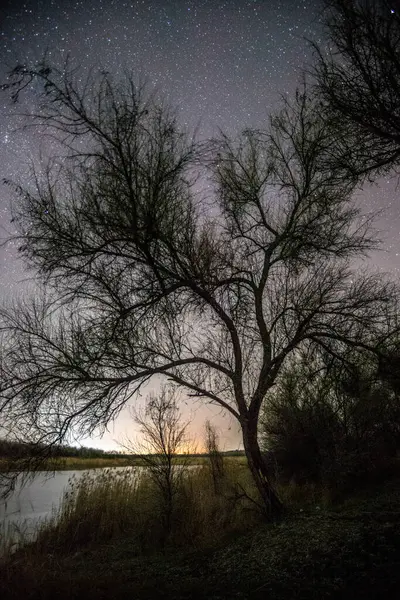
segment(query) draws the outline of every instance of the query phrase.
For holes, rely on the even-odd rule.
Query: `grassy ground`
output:
[[[34,546],[21,551],[3,564],[0,575],[0,597],[6,599],[84,598],[90,600],[110,598],[124,599],[172,598],[178,600],[193,598],[221,599],[225,598],[282,600],[303,599],[398,598],[400,582],[400,479],[392,479],[385,484],[351,497],[337,506],[314,504],[327,497],[324,492],[318,497],[315,489],[310,503],[310,494],[292,489],[287,492],[292,508],[280,524],[263,523],[251,510],[250,503],[232,512],[225,502],[218,506],[207,474],[204,469],[201,477],[196,482],[206,488],[202,497],[194,479],[191,483],[194,488],[179,511],[183,521],[196,523],[198,527],[181,533],[161,548],[154,540],[150,546],[137,535],[148,528],[149,539],[153,534],[150,521],[140,523],[133,518],[134,512],[128,506],[123,520],[132,529],[113,532],[104,530],[104,540],[85,534],[71,544],[71,535],[84,525],[85,519],[80,506],[75,520],[69,516],[70,527],[44,537]],[[123,479],[118,494],[138,494]],[[102,503],[112,501],[111,491],[117,489],[115,485],[108,488]],[[92,528],[101,515],[92,509]],[[105,523],[116,519],[110,508]],[[246,490],[246,474],[243,470],[241,488]],[[141,500],[145,501],[146,491],[143,487]],[[229,490],[230,473],[224,490]],[[147,502],[153,494],[149,488]]]

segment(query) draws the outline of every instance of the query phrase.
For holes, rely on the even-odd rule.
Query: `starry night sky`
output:
[[[27,0],[2,1],[0,11],[0,82],[4,80],[6,71],[17,64],[40,60],[47,49],[49,61],[59,65],[68,53],[82,65],[82,78],[89,67],[100,67],[116,74],[127,68],[139,79],[144,77],[173,105],[178,107],[181,119],[191,130],[198,125],[200,137],[210,137],[220,128],[230,135],[246,127],[263,128],[269,115],[278,106],[280,95],[291,95],[300,81],[302,69],[311,63],[312,57],[306,38],[323,43],[320,0],[81,0]],[[377,268],[392,272],[397,278],[400,274],[400,202],[398,198],[397,179],[386,178],[360,192],[358,199],[366,212],[379,209],[385,210],[376,223],[383,243],[383,252],[371,256],[371,263]],[[0,97],[0,178],[23,179],[31,159],[36,160],[42,143],[33,131],[14,131],[24,123],[4,92]],[[25,272],[11,244],[0,248],[0,301],[24,292],[32,285],[25,278],[33,276]],[[0,239],[13,232],[10,222],[10,189],[0,186]],[[112,440],[125,431],[126,416],[122,415],[114,431],[94,445],[105,447],[116,447]],[[236,426],[223,437],[225,446],[230,448],[236,445]],[[204,408],[196,419],[198,423],[206,416],[215,415]],[[35,97],[27,95],[26,102],[28,108],[34,107]],[[229,421],[217,416],[222,427]]]

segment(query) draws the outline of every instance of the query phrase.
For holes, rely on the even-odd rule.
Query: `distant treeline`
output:
[[[91,458],[114,458],[123,457],[122,453],[116,451],[112,452],[107,452],[103,450],[94,448],[68,446],[66,445],[57,445],[47,449],[45,453],[50,458],[64,457]],[[0,458],[21,459],[45,454],[44,453],[45,447],[44,445],[12,441],[4,439],[0,439]]]
[[[103,458],[110,459],[127,457],[129,455],[116,451],[112,452],[108,452],[101,449],[84,447],[78,447],[63,445],[58,445],[45,449],[44,445],[19,442],[4,439],[0,439],[0,458],[21,459],[45,454],[50,458],[65,457],[71,457],[87,459],[94,458]],[[242,456],[245,452],[238,450],[233,450],[221,453],[226,456]],[[206,454],[198,454],[192,456],[209,456]]]

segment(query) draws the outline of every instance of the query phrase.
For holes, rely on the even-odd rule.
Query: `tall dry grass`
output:
[[[35,539],[35,535],[33,531],[32,526],[29,519],[21,519],[16,521],[9,521],[4,520],[0,521],[0,563],[15,552],[19,548],[31,542]]]
[[[249,469],[242,460],[225,457],[219,482],[215,485],[215,474],[209,461],[204,461],[202,465],[180,466],[175,467],[183,470],[183,477],[176,478],[170,532],[165,531],[163,496],[147,469],[140,467],[121,469],[109,468],[94,472],[86,472],[79,478],[72,476],[59,507],[52,516],[39,526],[34,544],[30,543],[32,536],[24,522],[10,524],[0,530],[0,555],[5,557],[13,552],[17,546],[25,546],[26,550],[46,554],[68,553],[87,546],[115,541],[127,536],[139,554],[162,550],[169,547],[186,547],[205,548],[213,545],[234,533],[244,532],[262,520],[257,504],[258,498]],[[294,482],[277,485],[277,490],[289,512],[310,507],[322,509],[332,506],[332,493],[321,485],[313,484],[300,485]]]
[[[175,492],[171,528],[166,537],[163,527],[163,498],[153,481],[144,469],[105,469],[100,473],[86,473],[78,479],[73,476],[58,510],[40,526],[36,541],[26,547],[26,551],[45,554],[66,553],[95,544],[111,542],[127,536],[138,553],[158,552],[173,547],[209,547],[233,533],[248,530],[249,526],[262,518],[256,506],[257,496],[247,467],[239,462],[227,461],[216,493],[213,476],[209,464],[186,468],[184,476],[177,479],[178,487]]]

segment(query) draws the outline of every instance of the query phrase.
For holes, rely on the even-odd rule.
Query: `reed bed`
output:
[[[48,554],[68,553],[89,546],[112,542],[127,536],[139,554],[159,551],[169,547],[187,547],[202,548],[209,547],[232,534],[247,531],[252,525],[262,521],[258,504],[259,500],[247,465],[235,459],[223,458],[223,474],[217,481],[213,478],[210,462],[206,461],[199,465],[175,466],[179,476],[174,479],[172,513],[169,530],[164,530],[165,498],[145,467],[132,467],[124,469],[110,468],[84,473],[81,477],[72,476],[58,509],[37,527],[33,544],[31,527],[26,522],[4,524],[0,532],[0,557],[10,555],[18,547],[25,546],[25,550]],[[284,485],[278,485],[278,492],[289,510],[297,512],[301,508],[312,506],[323,509],[331,505],[332,499],[329,490],[310,484],[301,486],[292,482]]]
[[[173,507],[170,528],[166,533],[163,519],[164,497],[146,469],[137,468],[117,469],[110,468],[97,472],[85,473],[79,478],[72,476],[59,507],[52,516],[39,526],[35,541],[26,545],[23,551],[44,554],[62,554],[93,545],[112,542],[127,536],[139,554],[163,551],[167,548],[188,546],[199,548],[211,546],[227,535],[247,530],[251,522],[257,522],[261,517],[256,505],[257,498],[248,469],[245,465],[232,461],[226,461],[223,475],[217,483],[213,478],[209,464],[205,464],[186,468],[179,466],[180,476],[176,478],[173,491]]]
[[[5,520],[0,522],[0,562],[12,554],[19,548],[24,546],[34,541],[36,536],[30,519],[19,519],[21,520],[11,521]]]

